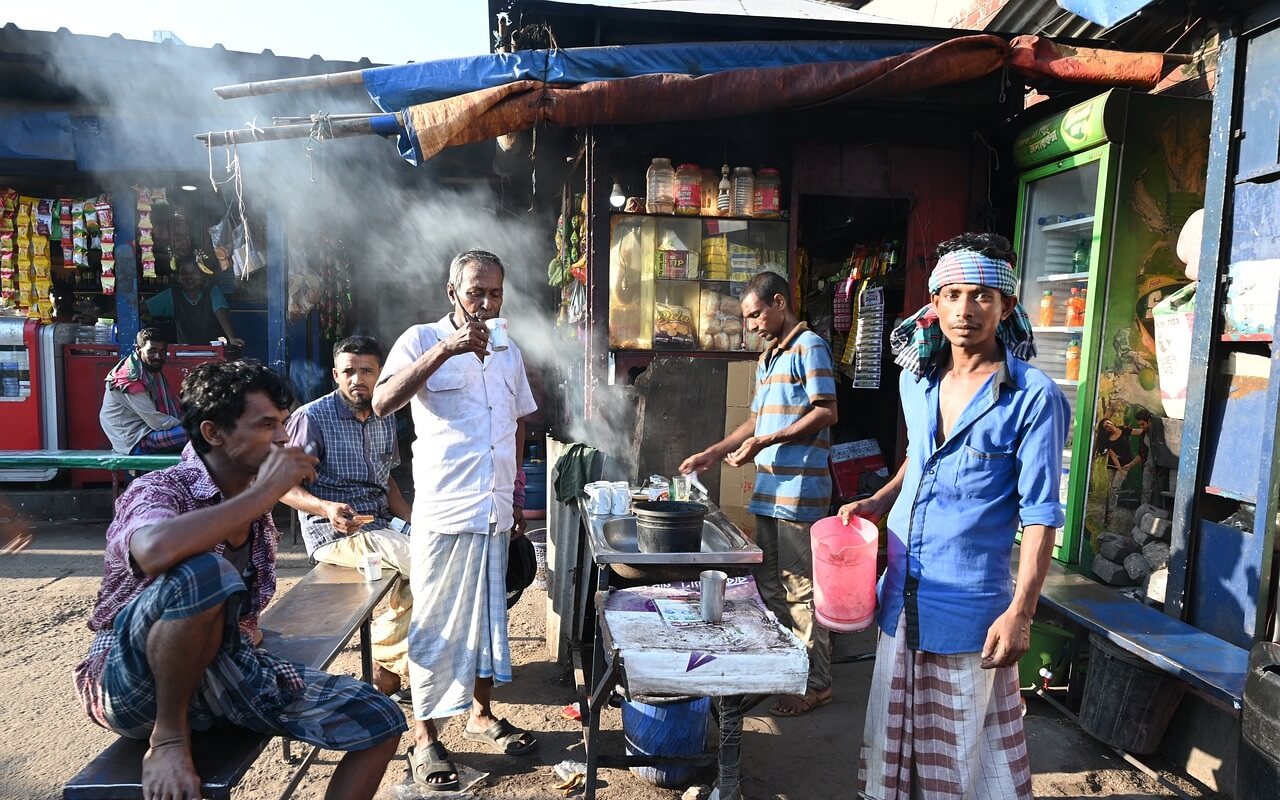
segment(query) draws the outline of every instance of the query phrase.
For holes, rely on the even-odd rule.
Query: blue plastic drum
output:
[[[710,698],[702,697],[657,704],[650,704],[632,700],[622,700],[621,713],[627,755],[637,755],[684,757],[696,757],[705,751],[710,703]],[[672,788],[691,783],[703,767],[695,765],[678,764],[654,767],[632,767],[631,771],[646,782],[662,788]]]

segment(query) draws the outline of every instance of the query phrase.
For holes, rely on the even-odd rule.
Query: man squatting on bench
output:
[[[367,553],[379,553],[383,564],[401,576],[384,612],[372,621],[371,636],[375,665],[374,684],[385,694],[397,693],[397,699],[407,698],[408,692],[396,692],[408,678],[407,636],[411,614],[409,508],[390,473],[400,463],[394,415],[380,417],[372,414],[372,394],[382,366],[382,350],[376,339],[354,335],[337,343],[333,348],[335,391],[295,410],[286,423],[292,446],[307,449],[319,458],[316,480],[304,486],[295,486],[281,499],[299,511],[302,533],[310,557],[319,562],[358,569]]]
[[[269,514],[277,500],[303,480],[315,480],[315,458],[288,444],[285,420],[294,397],[284,380],[256,361],[202,364],[185,380],[182,388],[183,424],[190,438],[181,464],[137,478],[120,498],[106,537],[103,583],[88,627],[96,633],[87,659],[75,669],[76,688],[91,720],[126,737],[150,740],[141,770],[145,798],[200,798],[200,784],[191,756],[191,730],[231,723],[270,736],[286,736],[332,750],[347,751],[331,778],[326,798],[372,798],[407,726],[400,707],[372,687],[348,676],[337,676],[280,659],[262,649],[258,618],[274,593],[277,532]]]
[[[1036,354],[1029,321],[1015,295],[1014,253],[1005,238],[991,234],[966,234],[938,245],[939,260],[928,282],[933,301],[892,331],[891,344],[901,367],[900,396],[908,433],[907,458],[893,479],[872,497],[843,506],[839,513],[877,520],[887,513],[888,564],[878,591],[879,638],[860,759],[859,796],[873,800],[1031,800],[1031,779],[1021,713],[1016,663],[1029,648],[1029,630],[1063,513],[1059,500],[1059,480],[1070,409],[1060,389],[1048,376],[1026,362]],[[1010,553],[1020,524],[1022,540],[1016,587],[1010,581]]]

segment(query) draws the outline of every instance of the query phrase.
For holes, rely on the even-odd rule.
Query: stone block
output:
[[[1152,570],[1159,570],[1167,567],[1169,559],[1170,547],[1167,543],[1156,540],[1143,546],[1141,551],[1143,556],[1150,566]]]
[[[1150,504],[1141,504],[1134,512],[1135,519],[1140,519],[1147,515],[1151,515],[1161,519],[1171,520],[1171,511],[1159,508]]]
[[[1163,604],[1166,596],[1168,576],[1168,568],[1162,568],[1153,571],[1146,580],[1144,591],[1148,602],[1152,603]]]
[[[1095,574],[1105,583],[1115,586],[1128,586],[1134,583],[1122,565],[1101,556],[1096,556],[1092,562],[1092,568]]]
[[[1136,583],[1144,581],[1152,571],[1150,566],[1144,556],[1140,553],[1132,553],[1124,559],[1123,566],[1129,577]]]
[[[1149,514],[1141,519],[1137,527],[1148,539],[1157,539],[1168,540],[1171,529],[1171,521]]]
[[[1131,554],[1139,552],[1141,546],[1130,537],[1116,535],[1112,538],[1100,538],[1099,553],[1104,558],[1117,563],[1123,562],[1125,558]]]

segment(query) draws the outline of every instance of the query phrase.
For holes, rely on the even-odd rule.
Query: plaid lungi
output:
[[[132,454],[153,454],[176,453],[182,450],[189,440],[186,430],[181,425],[165,430],[151,431],[142,438],[133,449]]]
[[[1030,768],[1024,734],[1016,666],[993,670],[982,670],[980,653],[942,655],[912,650],[906,646],[906,619],[900,616],[895,637],[880,633],[860,759],[859,782],[863,797],[872,800],[908,800],[913,797],[934,800],[1032,800]]]
[[[228,607],[222,646],[207,669],[189,704],[189,723],[194,730],[205,730],[220,724],[232,724],[266,734],[286,736],[331,750],[348,751],[364,749],[408,729],[400,707],[371,686],[346,675],[334,675],[282,659],[249,644],[240,631],[235,611],[246,587],[234,567],[220,556],[205,552],[180,562],[123,608],[116,617],[111,631],[102,631],[94,647],[109,646],[100,685],[105,722],[120,735],[138,739],[149,737],[156,715],[156,685],[145,652],[151,627],[158,621],[187,619],[222,603]]]
[[[413,598],[413,612],[409,635],[409,672],[416,720],[443,719],[471,709],[475,678],[492,678],[496,684],[510,682],[512,675],[507,626],[506,573],[510,538],[507,531],[480,533],[439,533],[415,523],[411,538],[412,560],[410,575]]]

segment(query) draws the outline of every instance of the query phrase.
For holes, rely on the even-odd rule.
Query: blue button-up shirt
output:
[[[907,468],[900,494],[888,518],[888,565],[879,585],[878,623],[884,632],[895,635],[900,614],[905,621],[908,645],[913,649],[942,654],[980,652],[989,627],[1012,603],[1011,550],[1019,524],[1062,527],[1064,515],[1059,496],[1062,457],[1071,411],[1061,391],[1047,375],[1020,359],[1008,358],[969,402],[944,442],[940,434],[940,371],[935,369],[920,378],[905,370],[900,377],[900,395],[908,431]]]

